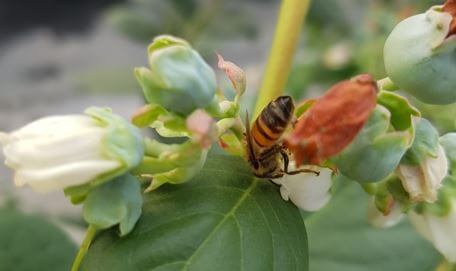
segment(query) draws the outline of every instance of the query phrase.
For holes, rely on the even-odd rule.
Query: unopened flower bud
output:
[[[445,152],[442,146],[438,145],[437,153],[435,157],[429,156],[424,157],[420,162],[419,165],[402,164],[398,166],[396,172],[401,181],[404,188],[408,193],[412,201],[419,202],[423,201],[430,202],[435,202],[437,199],[437,193],[442,184],[442,182],[447,175],[448,171],[448,161],[446,157]]]
[[[14,179],[17,186],[29,185],[34,189],[41,192],[56,190],[89,183],[100,184],[122,174],[139,164],[142,159],[144,151],[143,141],[139,130],[119,116],[112,114],[110,110],[99,108],[89,108],[84,115],[70,115],[46,117],[33,122],[12,133],[6,134],[0,133],[0,139],[6,159],[5,164],[16,171]]]
[[[456,48],[456,36],[451,34],[451,25],[455,15],[448,12],[450,9],[447,4],[446,8],[439,6],[432,7],[425,13],[419,14],[408,18],[397,25],[389,36],[385,44],[384,51],[384,57],[385,67],[388,75],[397,86],[413,95],[425,103],[434,104],[448,104],[456,102],[456,80],[453,79],[456,72],[456,64],[455,60]]]
[[[390,131],[392,114],[384,106],[378,105],[371,115],[368,121],[361,131],[356,137],[343,151],[332,159],[338,169],[344,176],[361,183],[377,182],[382,180],[395,170],[406,150],[410,147],[414,133],[408,130],[400,131]]]
[[[187,128],[190,132],[193,140],[200,144],[201,147],[206,149],[210,147],[212,143],[216,141],[217,137],[217,128],[213,119],[203,110],[197,110],[191,114],[186,120],[186,124]]]
[[[212,69],[196,51],[186,42],[180,39],[169,36],[158,36],[148,48],[150,69],[144,68],[136,68],[135,73],[136,77],[143,89],[146,99],[149,103],[161,105],[169,111],[184,115],[188,115],[196,109],[202,109],[207,107],[213,103],[215,99],[216,85],[215,73]]]

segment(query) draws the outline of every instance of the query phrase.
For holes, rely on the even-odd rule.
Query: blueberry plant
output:
[[[456,256],[456,133],[440,134],[407,99],[404,93],[415,97],[425,104],[444,105],[456,102],[456,0],[447,0],[443,5],[430,7],[426,12],[406,18],[393,29],[384,46],[384,62],[388,78],[375,78],[367,72],[335,84],[319,98],[296,101],[295,121],[279,141],[289,154],[291,168],[317,170],[319,174],[303,173],[270,180],[254,177],[245,158],[245,126],[240,101],[246,89],[246,75],[240,67],[218,55],[218,66],[232,83],[232,95],[225,95],[218,85],[214,70],[186,40],[168,35],[157,36],[147,49],[149,66],[135,69],[134,74],[144,93],[146,104],[134,112],[129,122],[107,108],[91,107],[82,114],[44,117],[10,133],[0,133],[6,165],[15,171],[14,181],[17,186],[28,186],[39,192],[62,190],[71,202],[83,205],[83,217],[89,226],[71,270],[308,270],[315,257],[309,250],[305,221],[310,231],[332,236],[334,243],[327,253],[345,246],[356,260],[363,254],[335,228],[326,231],[315,222],[316,212],[333,200],[353,197],[351,188],[342,192],[340,187],[358,185],[365,193],[366,202],[346,203],[350,211],[333,223],[340,226],[365,204],[371,225],[382,228],[391,227],[407,217],[417,230],[443,257],[438,270],[455,270]],[[267,104],[282,93],[289,73],[294,51],[309,4],[306,0],[284,0],[280,12],[274,40],[253,116],[257,117]],[[368,268],[374,270],[417,270],[421,268],[436,268],[436,251],[415,258],[404,256],[413,249],[419,251],[421,246],[429,248],[429,244],[398,237],[398,245],[379,251],[372,250],[372,254],[397,255],[397,265],[391,265],[391,259],[381,261]],[[178,139],[171,143],[145,136],[140,130],[153,128],[163,138]],[[351,270],[330,265],[338,259],[328,259],[320,270]],[[339,257],[351,258],[350,254],[340,252]],[[320,211],[331,213],[329,208]]]

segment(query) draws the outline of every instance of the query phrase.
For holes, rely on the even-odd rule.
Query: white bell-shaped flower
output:
[[[287,201],[290,200],[298,207],[303,210],[312,212],[321,209],[328,203],[331,198],[330,189],[332,185],[332,170],[325,168],[319,168],[315,167],[315,169],[321,173],[318,176],[313,173],[304,173],[293,175],[285,175],[282,178],[273,180],[277,183],[281,185],[280,192],[283,199]],[[290,162],[290,168],[294,170],[294,164]]]
[[[372,197],[368,204],[368,217],[369,223],[373,226],[377,228],[389,228],[394,226],[403,220],[405,216],[402,211],[400,205],[396,202],[392,203],[394,204],[390,209],[388,214],[384,214],[379,211],[375,204],[374,198]]]
[[[144,151],[143,141],[139,130],[120,117],[111,113],[110,109],[94,108],[86,109],[86,115],[74,115],[50,116],[35,121],[9,134],[0,133],[0,142],[3,146],[3,151],[6,158],[5,164],[15,171],[14,181],[17,186],[29,185],[36,191],[45,192],[85,184],[95,180],[100,183],[111,179],[122,174],[131,168],[139,164],[142,159]]]
[[[456,200],[453,200],[451,212],[444,216],[440,216],[427,212],[420,214],[414,212],[410,212],[409,215],[410,220],[420,234],[421,234],[432,243],[435,247],[449,262],[456,263],[456,231],[455,233],[456,225]]]

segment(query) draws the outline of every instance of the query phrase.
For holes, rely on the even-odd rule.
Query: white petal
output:
[[[448,161],[443,147],[439,144],[438,148],[437,157],[433,158],[434,157],[427,157],[422,165],[422,171],[424,175],[426,183],[426,187],[428,187],[429,191],[433,191],[432,195],[437,194],[437,190],[441,187],[443,179],[447,176],[448,172]]]
[[[443,254],[448,261],[456,263],[456,200],[454,200],[452,204],[453,209],[449,215],[442,217],[427,213],[421,215],[413,212],[410,212],[409,216],[410,220],[417,230],[420,233],[434,245],[439,252]]]
[[[104,173],[114,170],[120,166],[120,162],[115,161],[91,160],[87,161],[76,162],[53,167],[32,169],[27,168],[25,169],[20,169],[16,171],[15,182],[17,186],[29,185],[38,192],[47,192],[66,188],[66,187],[83,184],[95,179],[95,178]]]
[[[4,146],[3,151],[6,157],[5,164],[15,170],[15,182],[17,186],[29,185],[36,190],[44,192],[86,183],[105,173],[112,171],[122,166],[120,162],[106,157],[102,148],[106,133],[106,129],[98,124],[96,120],[89,116],[83,115],[68,115],[47,117],[37,120],[8,135],[1,134],[0,139]]]
[[[103,153],[101,148],[103,137],[106,133],[100,128],[93,128],[79,131],[79,133],[54,135],[52,139],[45,137],[29,138],[16,140],[12,142],[4,148],[4,152],[7,159],[7,164],[12,167],[33,167],[31,168],[51,166],[58,164],[62,164],[70,162],[84,160],[93,157],[102,158]]]
[[[410,197],[413,201],[423,201],[422,191],[422,187],[425,183],[423,174],[419,166],[415,166],[400,164],[396,170],[398,177],[399,177],[404,188],[408,193]]]
[[[368,206],[368,219],[371,225],[378,228],[388,228],[393,226],[399,223],[405,217],[400,208],[400,207],[401,206],[396,203],[392,208],[389,214],[385,215],[377,209],[374,202],[374,198],[373,198],[369,201]]]
[[[7,145],[11,140],[11,136],[9,134],[0,132],[0,145],[3,146]]]
[[[448,172],[448,162],[443,147],[439,145],[438,148],[437,157],[431,157],[429,156],[424,159],[419,166],[401,165],[397,168],[396,172],[404,188],[409,194],[411,199],[416,202],[422,201],[426,201],[431,203],[437,201],[437,192]]]
[[[315,211],[320,209],[328,203],[331,197],[330,190],[332,183],[331,179],[332,171],[326,168],[320,168],[320,175],[318,176],[312,173],[304,173],[296,175],[286,175],[280,181],[282,185],[281,190],[281,195],[284,200],[290,199],[295,205],[304,210],[309,211]]]

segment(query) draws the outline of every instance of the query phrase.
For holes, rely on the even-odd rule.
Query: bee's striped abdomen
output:
[[[268,104],[262,111],[259,116],[255,121],[252,128],[251,135],[254,141],[260,148],[264,148],[269,147],[275,144],[280,138],[290,123],[293,116],[294,109],[294,105],[291,96],[281,96],[276,99]]]

